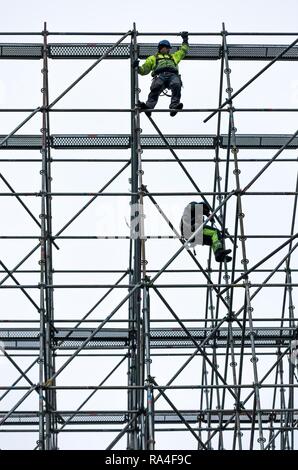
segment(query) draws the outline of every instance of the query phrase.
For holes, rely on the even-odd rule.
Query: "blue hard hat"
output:
[[[164,46],[170,48],[172,47],[169,41],[167,40],[161,40],[158,44],[158,49],[159,49]]]

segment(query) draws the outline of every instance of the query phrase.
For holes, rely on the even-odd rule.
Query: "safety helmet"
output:
[[[160,49],[162,47],[166,47],[170,48],[172,47],[169,41],[167,40],[161,40],[158,44],[158,49]]]

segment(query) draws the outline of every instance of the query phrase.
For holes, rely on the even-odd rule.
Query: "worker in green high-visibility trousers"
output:
[[[180,48],[175,53],[170,53],[171,45],[168,40],[163,40],[158,43],[158,52],[154,55],[149,56],[146,60],[143,65],[139,66],[139,60],[135,60],[133,65],[138,68],[138,73],[141,75],[146,75],[150,73],[153,77],[149,95],[146,103],[141,103],[141,108],[145,110],[153,109],[156,105],[160,94],[165,88],[170,89],[172,93],[170,107],[171,110],[170,115],[175,116],[178,110],[183,108],[183,103],[180,103],[182,82],[179,73],[178,63],[186,56],[189,49],[187,32],[182,32],[181,35],[183,42]],[[151,111],[146,111],[147,116],[151,116]]]
[[[193,201],[186,206],[184,210],[180,225],[182,237],[187,241],[203,223],[205,217],[209,217],[211,213],[208,205],[204,202],[197,202]],[[229,262],[233,259],[228,255],[231,253],[231,249],[226,250],[224,249],[222,233],[216,228],[207,225],[203,227],[202,236],[200,239],[200,230],[189,243],[190,248],[200,244],[211,246],[216,260],[218,262]]]

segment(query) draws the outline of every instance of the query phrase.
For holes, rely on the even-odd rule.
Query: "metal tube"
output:
[[[130,113],[135,110],[132,108],[61,108],[55,109],[49,109],[50,113],[55,113],[59,112],[72,113],[90,112],[91,113],[95,112],[102,113],[122,113],[120,112]],[[270,112],[268,113],[277,112],[298,112],[298,108],[234,108],[234,112]],[[216,111],[220,114],[221,113],[228,113],[228,109],[208,108],[184,108],[177,111],[181,113],[196,112],[201,113]],[[21,112],[31,112],[36,109],[30,108],[1,108],[0,112],[8,113]],[[152,112],[157,113],[167,113],[170,111],[167,109],[159,108],[157,109],[152,109]]]
[[[77,414],[86,404],[95,394],[113,374],[122,364],[127,358],[127,353],[106,376],[100,383],[97,388],[95,388],[81,404],[77,409],[77,410],[70,415],[70,416],[63,424],[60,428],[54,431],[57,434],[61,432],[70,422]]]
[[[52,158],[52,163],[108,163],[106,162],[113,163],[117,162],[122,163],[129,163],[131,160],[126,160],[122,158],[110,158],[92,159],[88,158],[82,159],[60,159]],[[18,162],[27,163],[39,163],[42,161],[39,159],[0,159],[0,162],[13,163],[20,163]],[[180,162],[205,163],[213,163],[215,159],[202,158],[198,159],[194,158],[180,158]],[[151,163],[161,163],[159,162],[176,163],[172,159],[160,158],[151,159],[149,158],[143,158],[142,162]],[[262,163],[272,160],[268,158],[247,158],[243,159],[239,158],[238,160],[239,162],[248,163],[262,162]],[[285,158],[277,160],[276,163],[288,163],[290,162],[297,163],[297,158]],[[205,196],[208,195],[208,192],[202,192]],[[221,159],[221,162],[226,162],[226,159]],[[39,194],[32,193],[32,195],[38,196]],[[246,193],[244,194],[254,194],[256,193]],[[276,195],[273,191],[271,195]]]
[[[264,172],[272,163],[283,151],[283,150],[287,148],[290,143],[297,137],[298,133],[298,128],[296,131],[291,137],[276,153],[272,158],[257,174],[245,187],[242,191],[243,191],[244,194],[255,182]]]
[[[117,36],[125,34],[124,32],[106,32],[90,31],[65,32],[49,31],[48,34],[54,36],[96,36]],[[297,32],[270,32],[227,32],[227,35],[242,36],[297,36]],[[155,32],[137,32],[138,36],[180,36],[180,32],[165,32],[163,31],[159,32],[153,31]],[[18,32],[20,31],[12,32],[5,32],[0,32],[0,36],[10,36],[8,35],[17,36],[38,36],[42,35],[42,32]],[[221,36],[221,32],[189,32],[189,35],[194,36]]]
[[[47,39],[48,35],[47,26],[45,22],[43,34],[44,41],[43,46],[43,67],[42,71],[43,77],[43,102],[42,113],[44,117],[43,127],[43,131],[45,139],[46,161],[45,173],[46,185],[46,225],[47,229],[46,248],[46,275],[48,287],[46,293],[46,308],[47,312],[46,319],[46,358],[45,381],[55,373],[56,366],[55,361],[55,352],[52,339],[54,331],[53,325],[54,319],[54,295],[52,286],[53,282],[53,245],[57,247],[52,236],[52,192],[51,187],[52,177],[51,164],[50,123],[50,115],[48,110],[49,100],[49,71],[48,56],[49,52]],[[46,436],[47,450],[53,450],[58,449],[57,435],[55,431],[58,425],[57,416],[53,413],[56,409],[57,405],[57,397],[55,391],[46,391],[47,407]]]
[[[139,185],[139,159],[140,131],[139,112],[136,106],[138,99],[138,83],[137,68],[133,65],[138,56],[136,30],[134,23],[131,41],[131,58],[130,63],[131,85],[131,108],[135,110],[131,115],[131,202],[131,213],[130,217],[132,244],[132,287],[141,284],[141,261],[140,224],[139,210],[140,206],[139,195],[138,191]],[[132,295],[129,307],[130,350],[129,351],[130,359],[128,375],[128,381],[129,385],[140,385],[140,314],[141,291],[138,287]],[[130,415],[132,426],[127,435],[127,449],[140,449],[140,427],[139,413]],[[140,409],[140,394],[134,390],[128,394],[128,408],[133,409]]]
[[[72,391],[79,390],[127,390],[131,389],[146,390],[146,385],[140,386],[99,386],[86,385],[78,386],[74,385],[62,386],[58,386],[42,385],[43,389],[44,388],[48,387],[49,389],[64,390]],[[157,390],[189,390],[218,388],[227,389],[231,387],[231,385],[210,385],[206,384],[202,385],[192,384],[190,385],[187,384],[183,385],[154,385],[152,389]],[[246,398],[243,403],[244,405],[254,394],[255,384],[241,384],[233,386],[233,388],[253,389],[250,393]],[[279,388],[281,384],[264,384],[262,383],[268,375],[266,372],[266,377],[264,376],[260,382],[261,384],[261,388],[266,388],[270,389]],[[283,383],[283,386],[291,388],[298,388],[298,384]],[[26,386],[19,386],[14,389],[15,391],[22,390],[31,390],[31,388]],[[275,368],[282,358],[279,358],[275,363],[274,366],[270,368],[270,372]],[[10,387],[0,386],[0,390],[5,390],[10,389]],[[282,353],[282,357],[283,357],[288,353],[289,349],[287,349]],[[233,409],[233,418],[235,414]],[[39,387],[35,385],[35,388]]]
[[[144,188],[144,191],[148,196],[153,203],[155,207],[164,219],[174,233],[179,239],[182,245],[184,243],[180,236],[178,231],[177,231],[172,223],[167,217],[163,210],[161,208],[157,203],[152,194],[148,192],[147,188]],[[213,285],[213,284],[210,277],[203,268],[197,259],[190,250],[187,250],[188,255],[189,255],[206,278],[209,283]],[[225,300],[221,297],[223,296],[219,296],[220,300],[225,304]],[[218,295],[218,291],[217,291],[215,286],[212,287],[215,288],[215,289]],[[167,273],[171,271],[167,269]]]
[[[272,164],[298,162],[295,158],[278,158],[284,149],[294,150],[298,131],[290,137],[273,157],[238,158],[236,143],[244,149],[246,145],[235,139],[234,117],[237,112],[257,113],[298,112],[296,108],[232,108],[232,100],[288,50],[294,43],[287,48],[235,93],[231,91],[228,71],[228,99],[222,104],[223,71],[225,62],[229,63],[227,37],[239,35],[261,36],[266,33],[190,33],[193,37],[206,35],[221,36],[219,88],[218,108],[185,108],[181,113],[218,113],[216,134],[212,135],[215,158],[186,154],[180,159],[170,144],[170,136],[165,136],[151,119],[162,145],[153,148],[170,150],[174,158],[150,158],[150,148],[147,144],[149,158],[143,157],[140,136],[139,95],[137,70],[131,66],[138,55],[137,37],[151,34],[156,37],[167,33],[138,33],[135,24],[129,33],[48,32],[45,24],[42,32],[31,34],[43,36],[43,44],[39,44],[43,61],[43,102],[40,108],[1,109],[0,113],[31,113],[2,142],[2,149],[14,148],[14,139],[9,139],[40,111],[42,120],[41,158],[25,158],[14,158],[17,152],[8,152],[13,157],[0,159],[4,163],[28,163],[41,165],[41,192],[22,192],[0,175],[7,190],[0,196],[16,198],[41,231],[40,236],[15,234],[0,236],[0,240],[41,240],[12,270],[0,260],[0,289],[12,295],[22,291],[41,317],[35,320],[21,309],[11,318],[9,313],[2,313],[0,338],[8,345],[3,355],[21,375],[10,385],[0,387],[3,392],[0,401],[9,393],[11,400],[23,390],[25,395],[15,402],[11,411],[0,411],[0,432],[38,432],[37,448],[56,449],[62,432],[117,432],[107,449],[113,449],[123,436],[128,437],[128,448],[153,450],[159,432],[185,431],[195,437],[199,449],[255,447],[292,449],[297,422],[295,406],[296,383],[294,366],[288,361],[290,340],[298,335],[294,313],[295,261],[292,255],[298,247],[295,230],[298,189],[298,177],[295,191],[248,191],[254,183]],[[95,158],[76,158],[52,158],[51,153],[50,112],[88,114],[105,117],[104,113],[118,113],[131,118],[131,132],[127,135],[129,158],[124,153],[109,159],[107,151],[117,146],[108,145],[104,153],[96,151]],[[198,259],[187,249],[193,268],[183,267],[183,259],[176,260],[186,246],[167,214],[154,200],[158,195],[178,204],[181,198],[191,196],[210,199],[225,237],[233,241],[233,260],[230,265],[222,264],[212,267],[213,257],[210,248],[206,268],[199,254]],[[130,54],[131,102],[125,109],[77,108],[55,109],[55,104],[64,96],[125,38],[132,40],[124,44]],[[66,35],[124,36],[115,44],[49,105],[48,92],[48,38],[49,34]],[[137,241],[130,235],[91,235],[62,235],[65,230],[100,196],[127,199],[138,204],[140,236]],[[53,268],[52,246],[57,239],[66,240],[127,240],[129,263],[128,269],[79,269]],[[290,233],[245,234],[241,204],[248,195],[250,202],[259,202],[262,196],[294,197]],[[119,163],[124,166],[97,192],[67,191],[51,191],[51,169],[53,163],[80,163]],[[143,183],[143,169],[147,170],[146,164],[157,163],[179,163],[195,191],[148,191]],[[107,358],[119,357],[118,362],[97,386],[85,384],[65,385],[64,381],[54,382],[80,354],[85,367],[96,358],[98,365]],[[108,289],[86,313],[68,316],[68,312],[54,312],[53,288],[60,289],[59,294],[92,289]],[[128,396],[127,408],[123,411],[123,429],[115,424],[107,430],[117,415],[115,408],[102,426],[100,419],[105,416],[105,409],[96,405],[97,420],[93,410],[81,411],[84,405],[99,391],[122,393]],[[88,202],[53,236],[51,227],[52,198],[70,198],[88,196]],[[264,288],[280,289],[283,295],[281,310],[264,312],[256,319],[252,313],[252,300]],[[246,240],[262,240],[284,238],[283,242],[249,269],[246,260]],[[153,202],[174,235],[146,234],[144,227],[144,204]],[[157,269],[146,269],[146,254],[151,254],[157,239],[161,248],[169,240],[178,240],[181,247]],[[201,191],[186,163],[214,165],[213,191]],[[165,300],[165,292],[188,295],[185,289],[201,289],[190,293],[199,296],[200,302],[192,309],[183,310],[183,316]],[[88,396],[77,409],[63,412],[57,410],[56,396],[89,391]],[[151,359],[170,361],[174,368],[166,385],[157,385],[152,376]],[[172,400],[175,390],[193,392],[193,396],[199,396],[198,410],[182,410]],[[90,316],[111,293],[120,294],[119,289],[128,289],[128,293],[111,312]],[[264,165],[241,191],[238,172],[240,163],[260,163]],[[105,191],[127,168],[131,165],[131,191]],[[155,335],[162,326],[167,336],[178,324],[185,345],[178,345],[177,339],[169,340],[169,347],[155,341]],[[128,383],[108,385],[105,381],[128,359]],[[195,357],[197,372],[194,384],[174,382]],[[22,412],[17,410],[33,390],[39,395],[39,411]],[[159,307],[152,304],[150,313],[150,288],[154,290],[172,315],[170,319],[160,317]],[[39,362],[39,377],[35,386],[28,373],[34,365],[19,367],[28,356]],[[225,232],[232,195],[237,197],[234,226],[230,235]],[[110,335],[108,345],[100,340],[111,328],[111,334],[125,331],[124,345],[114,346]],[[40,270],[21,267],[40,247],[42,252]],[[173,410],[165,412],[164,423],[159,422],[160,412],[154,404],[162,396]],[[40,223],[31,211],[29,203],[38,196],[42,208]],[[273,359],[265,368],[261,380],[256,362],[257,354],[266,360]],[[230,156],[234,157],[236,189],[230,192]],[[223,112],[229,115],[229,131],[227,135],[221,133]],[[250,357],[252,361],[253,384],[244,373]],[[237,254],[240,241],[244,268],[238,268]],[[128,317],[116,314],[128,301]],[[28,289],[39,290],[39,303],[35,302]],[[282,249],[286,250],[279,262],[269,263]],[[265,272],[265,280],[259,276],[250,283],[247,276]],[[243,304],[235,306],[241,286],[243,290]],[[265,344],[269,327],[276,330],[269,343]],[[29,279],[38,272],[40,276],[40,284]],[[268,33],[268,35],[290,36],[298,33]],[[55,362],[57,356],[62,366],[56,371]],[[271,278],[278,273],[285,273],[274,282]],[[155,113],[168,113],[168,109],[156,109]],[[27,429],[26,418],[35,417]],[[226,155],[221,159],[220,148],[226,149]],[[89,275],[98,274],[104,275],[93,280]],[[163,273],[166,280],[162,283],[157,282]],[[18,385],[23,377],[29,385]],[[188,418],[191,411],[199,419]],[[18,150],[24,150],[26,145],[21,142]],[[26,205],[23,197],[33,198]],[[70,339],[77,341],[67,349]],[[73,144],[71,148],[83,149],[80,145]],[[169,426],[170,419],[174,419],[175,426]],[[180,148],[188,149],[185,140]],[[199,145],[193,150],[200,151],[204,147]],[[181,366],[174,362],[184,358]],[[132,222],[137,218],[132,210]],[[109,278],[119,272],[119,278]],[[188,282],[192,274],[198,277]],[[269,394],[273,396],[272,403],[268,401]],[[265,436],[269,439],[265,446],[263,440]],[[72,274],[78,275],[74,284]],[[109,249],[116,245],[107,242]],[[258,150],[266,145],[260,142]],[[224,184],[219,179],[225,175]],[[194,325],[200,327],[193,333]],[[146,240],[149,249],[145,252]],[[81,421],[86,418],[86,427]]]
[[[0,143],[0,147],[2,147],[8,140],[11,137],[28,122],[30,121],[32,117],[40,111],[40,107],[36,108],[35,108],[31,114],[26,118],[3,139],[2,140]]]
[[[148,116],[148,118],[155,129],[163,141],[165,145],[174,157],[177,162],[189,180],[200,195],[205,203],[209,206],[208,202],[198,186],[189,172],[181,162],[177,154],[169,143],[166,138],[161,131],[152,118],[152,117]],[[222,223],[218,217],[218,216],[215,211],[215,218],[220,225]]]

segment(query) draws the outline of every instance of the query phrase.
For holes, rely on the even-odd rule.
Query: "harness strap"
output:
[[[163,55],[159,56],[161,55],[158,53],[155,54],[155,59],[156,61],[155,66],[153,71],[154,73],[158,66],[158,62],[160,62],[162,60],[171,60],[176,68],[177,64],[174,59],[172,55],[173,54],[166,54],[167,57],[166,57]]]

